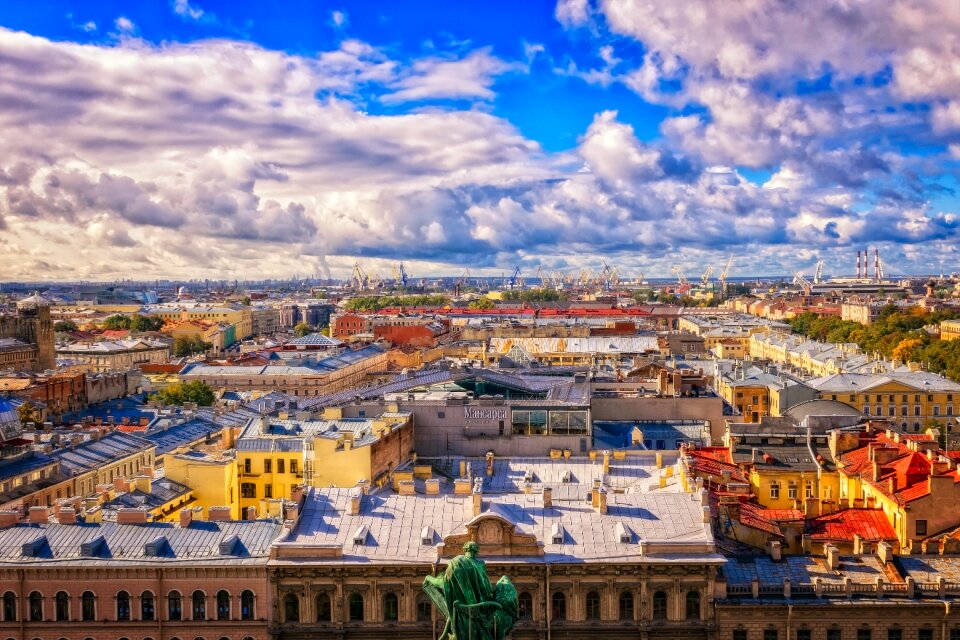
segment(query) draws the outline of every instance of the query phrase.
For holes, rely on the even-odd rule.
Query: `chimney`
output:
[[[597,510],[599,514],[607,514],[607,490],[605,486],[602,485],[593,489],[592,500],[593,505]]]
[[[119,477],[114,479],[113,484],[114,489],[117,493],[121,493],[128,492],[130,489],[128,481],[125,478]]]
[[[494,465],[495,455],[493,451],[488,451],[485,456],[486,470],[486,476],[493,476],[494,472]]]
[[[179,520],[181,528],[188,528],[192,522],[193,516],[193,509],[182,509],[179,513]]]
[[[838,570],[840,565],[840,556],[838,548],[831,544],[825,544],[824,549],[828,566],[830,570]]]
[[[148,521],[148,513],[146,509],[140,508],[118,508],[116,519],[117,524],[128,524],[133,525],[146,524]]]
[[[5,528],[15,526],[19,521],[19,516],[18,512],[11,510],[0,511],[0,528]]]
[[[885,565],[892,561],[893,557],[893,546],[884,541],[880,541],[877,546],[877,556],[881,564]]]
[[[856,269],[857,273],[856,277],[859,279],[861,276],[861,255],[859,249],[857,252]]]
[[[211,506],[208,510],[208,519],[212,522],[222,522],[231,520],[231,506]]]
[[[71,525],[76,523],[76,510],[71,507],[61,507],[57,516],[58,522],[62,525]]]
[[[778,562],[782,560],[782,546],[780,541],[774,540],[770,540],[768,543],[768,552],[770,556],[771,560]]]
[[[250,506],[245,509],[245,516],[243,519],[252,521],[257,519],[257,510],[255,506]]]
[[[482,485],[482,481],[478,478],[477,482],[474,483],[472,495],[473,513],[474,516],[480,515],[482,511],[482,496],[483,492]]]
[[[137,490],[149,494],[152,490],[152,476],[141,475],[133,479],[131,490]]]
[[[552,488],[550,487],[544,486],[542,490],[542,505],[544,509],[552,508]]]
[[[400,480],[398,483],[399,492],[398,490],[399,495],[415,495],[415,484],[413,480]]]
[[[49,511],[48,507],[42,506],[32,506],[29,510],[29,522],[36,524],[47,524],[49,517]]]
[[[359,515],[361,511],[362,496],[362,492],[358,491],[354,491],[350,496],[349,508],[348,515]]]
[[[299,505],[295,502],[285,502],[283,509],[283,514],[284,520],[296,522],[299,516]]]
[[[603,450],[603,472],[605,476],[610,473],[610,450]]]
[[[454,484],[454,491],[455,495],[466,495],[470,493],[472,485],[470,478],[462,477],[455,479]]]
[[[426,495],[438,495],[440,492],[440,480],[435,478],[426,479],[425,483]]]

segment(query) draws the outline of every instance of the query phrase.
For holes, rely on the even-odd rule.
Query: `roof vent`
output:
[[[423,545],[429,545],[433,544],[435,535],[435,530],[431,527],[427,526],[422,529],[421,534],[421,541]]]
[[[618,521],[614,528],[614,533],[617,540],[621,543],[630,543],[632,540],[632,533],[623,523]]]
[[[524,474],[524,482],[527,482],[532,483],[534,480],[534,473],[532,469],[527,469]]]
[[[23,544],[21,548],[22,550],[22,555],[26,557],[36,557],[47,542],[46,536],[40,536],[32,541]]]
[[[239,537],[237,534],[233,534],[223,540],[219,544],[219,554],[222,556],[236,555],[235,550],[239,543]]]
[[[144,555],[150,557],[160,557],[164,555],[167,544],[167,538],[163,535],[159,535],[151,541],[146,543],[144,546]]]
[[[572,482],[572,474],[570,470],[567,470],[563,473],[562,478],[562,482],[564,483],[568,483]]]
[[[565,536],[565,530],[562,524],[558,522],[554,524],[551,530],[551,536],[553,544],[563,544]]]
[[[94,538],[81,544],[80,553],[81,557],[96,557],[100,554],[101,547],[105,545],[105,539],[103,535],[99,535]]]
[[[357,529],[353,536],[353,543],[356,545],[365,545],[369,532],[369,528],[367,525],[363,525]]]

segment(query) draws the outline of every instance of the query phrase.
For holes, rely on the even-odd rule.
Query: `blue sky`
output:
[[[793,4],[761,0],[757,9],[710,0],[665,5],[637,0],[486,2],[360,1],[264,3],[169,0],[153,2],[49,2],[0,5],[0,107],[0,125],[9,135],[8,151],[0,160],[0,269],[10,277],[109,278],[127,276],[132,262],[145,277],[269,277],[303,273],[345,275],[357,260],[373,273],[404,259],[415,275],[524,270],[572,271],[614,263],[627,275],[667,276],[673,263],[693,274],[734,254],[734,274],[809,272],[823,258],[828,273],[851,273],[856,249],[879,247],[892,272],[924,272],[944,258],[947,270],[960,270],[956,252],[960,150],[960,9],[953,0],[866,0],[842,11],[822,0]]]

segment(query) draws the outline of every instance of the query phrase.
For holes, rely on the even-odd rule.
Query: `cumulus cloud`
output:
[[[196,5],[192,5],[188,0],[173,0],[173,11],[179,16],[185,19],[196,21],[200,20],[204,17],[205,13],[203,9]]]
[[[484,48],[473,52],[461,59],[431,58],[420,60],[415,63],[410,73],[393,84],[394,91],[383,96],[381,100],[386,103],[394,103],[434,99],[491,99],[494,95],[491,87],[496,77],[505,73],[521,69],[518,65],[506,62],[492,55],[490,48]]]
[[[136,28],[134,23],[129,19],[123,16],[121,16],[115,19],[114,24],[115,28],[122,32],[127,33],[132,33]]]

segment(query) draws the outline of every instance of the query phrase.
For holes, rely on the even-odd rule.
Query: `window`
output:
[[[267,498],[273,498],[272,484],[265,484],[264,489],[264,497]]]
[[[618,616],[620,620],[634,620],[634,598],[632,593],[628,591],[623,591],[619,597],[619,614]]]
[[[364,607],[363,596],[358,593],[352,593],[348,600],[348,616],[350,621],[363,621],[364,617]]]
[[[697,591],[688,591],[686,598],[686,606],[685,611],[687,620],[699,620],[701,616],[700,609],[700,593]]]
[[[55,595],[55,617],[56,621],[65,621],[69,620],[69,597],[66,592],[60,591]]]
[[[433,611],[432,604],[428,597],[421,593],[416,597],[416,618],[417,622],[430,622],[432,619],[432,615]]]
[[[929,628],[922,628],[918,630],[918,637],[917,635],[918,640],[933,640],[933,630]]]
[[[171,591],[168,596],[168,620],[177,621],[182,620],[182,598],[180,593],[176,591]]]
[[[770,498],[775,500],[780,498],[780,484],[777,480],[770,483]]]
[[[916,530],[916,536],[927,536],[927,520],[917,520],[915,524]]]
[[[796,633],[796,640],[812,640],[812,634],[811,630],[807,629],[798,629]]]
[[[268,459],[264,459],[264,473],[272,473],[272,460]]]
[[[842,630],[838,628],[832,628],[827,630],[826,635],[826,640],[842,640]]]
[[[43,597],[39,592],[33,591],[29,597],[29,617],[30,621],[38,622],[43,620]]]
[[[95,601],[93,592],[85,591],[81,596],[81,617],[83,621],[93,621],[95,618]]]
[[[921,406],[919,405],[915,405],[914,408],[914,416],[921,416]]]
[[[533,603],[532,596],[529,592],[524,591],[519,594],[518,599],[519,618],[522,620],[532,620]]]
[[[3,621],[9,622],[17,620],[16,595],[12,592],[5,592],[3,596]]]
[[[124,591],[117,592],[116,598],[117,620],[122,621],[130,621],[130,598],[128,592]]]
[[[397,621],[399,612],[398,613],[399,605],[397,595],[391,592],[387,592],[383,597],[383,615],[385,621]]]
[[[206,599],[205,594],[201,591],[198,590],[193,592],[192,597],[192,620],[206,620]]]
[[[763,633],[763,640],[778,640],[778,629],[765,629]]]
[[[217,607],[217,620],[230,620],[230,594],[224,590],[219,590],[216,597]]]
[[[658,591],[654,593],[652,601],[652,615],[654,620],[664,620],[667,616],[667,596],[665,592],[661,591]]]
[[[949,634],[949,640],[960,640],[960,628],[951,628]]]
[[[289,463],[289,469],[291,474],[298,474],[298,461],[295,459],[291,459]]]
[[[254,620],[254,595],[252,591],[244,590],[241,594],[241,620]]]
[[[284,618],[284,622],[300,622],[299,607],[299,599],[297,595],[292,593],[289,593],[284,596],[283,602]]]
[[[933,416],[940,416],[940,407],[939,405],[935,405],[934,407],[933,405]]]
[[[277,472],[283,474],[281,473],[285,473],[285,461],[282,459],[278,459],[277,462]]]
[[[805,486],[805,498],[809,499],[814,497],[814,486],[812,481],[806,481]]]
[[[249,458],[245,458],[244,461],[244,473],[247,474],[251,474],[251,470],[252,468],[251,463],[251,459]]]
[[[317,622],[330,622],[332,619],[332,613],[331,600],[329,595],[323,593],[316,596],[315,602],[316,614],[316,618]]]
[[[796,481],[790,481],[788,484],[788,499],[793,499],[793,500],[797,499],[798,495],[798,489]]]
[[[256,498],[256,485],[253,483],[241,483],[241,498]]]
[[[551,603],[551,616],[553,620],[566,620],[566,595],[562,592],[556,592],[552,594]]]
[[[587,620],[599,620],[601,616],[601,603],[599,594],[595,591],[591,591],[586,594],[585,607]]]
[[[871,640],[872,632],[870,628],[859,628],[856,635],[857,640]]]
[[[732,633],[732,640],[748,640],[748,634],[747,630],[743,629],[735,629]]]
[[[153,593],[145,590],[141,595],[141,619],[145,621],[151,621],[155,619],[155,606]]]

